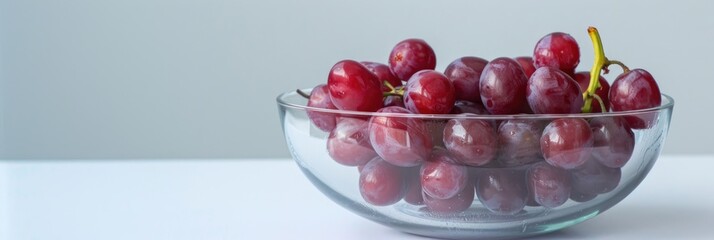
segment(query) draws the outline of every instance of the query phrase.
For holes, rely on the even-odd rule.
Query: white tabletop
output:
[[[362,218],[340,207],[321,194],[301,173],[295,163],[286,159],[267,160],[134,160],[94,161],[90,160],[68,161],[0,161],[0,239],[18,240],[33,239],[71,240],[96,239],[425,239],[420,237],[399,232]],[[598,217],[559,232],[538,237],[544,239],[714,239],[714,190],[712,183],[714,156],[663,156],[658,161],[648,177],[630,196]]]

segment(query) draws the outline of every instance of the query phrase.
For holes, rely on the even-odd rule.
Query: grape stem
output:
[[[599,79],[602,69],[607,73],[609,72],[608,67],[613,64],[620,66],[625,74],[631,70],[623,63],[616,60],[611,60],[606,57],[604,51],[600,35],[596,28],[591,26],[587,30],[593,44],[595,54],[595,60],[592,68],[590,72],[590,82],[587,90],[583,93],[584,105],[581,109],[583,113],[590,113],[591,111],[593,98],[599,102],[602,112],[606,111],[605,105],[601,97],[595,94],[595,91],[601,87],[599,84]]]
[[[299,89],[297,89],[296,92],[303,97],[307,99],[311,98],[310,97],[310,94],[308,94],[303,91]]]
[[[392,96],[403,96],[404,92],[404,90],[403,86],[399,86],[395,88],[394,86],[387,81],[383,81],[384,85],[389,89],[389,91],[383,93],[383,97]]]
[[[606,63],[606,59],[599,34],[596,28],[592,26],[588,28],[588,33],[590,37],[593,44],[594,52],[594,61],[593,66],[590,73],[590,81],[589,85],[587,89],[583,94],[584,104],[581,110],[584,113],[590,113],[591,111],[592,100],[596,90],[600,87],[599,82],[600,73]]]

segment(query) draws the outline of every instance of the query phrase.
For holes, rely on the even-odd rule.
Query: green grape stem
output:
[[[403,96],[404,92],[404,87],[402,86],[395,87],[387,81],[383,81],[383,83],[389,90],[388,92],[384,92],[383,95],[383,97],[392,96]]]

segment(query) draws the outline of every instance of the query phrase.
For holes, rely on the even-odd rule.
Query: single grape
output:
[[[528,169],[526,177],[529,191],[533,196],[535,201],[541,205],[548,208],[555,208],[565,203],[569,199],[571,188],[571,178],[570,173],[563,169],[552,166],[545,162],[540,162],[533,165]]]
[[[371,143],[378,155],[388,162],[395,165],[405,167],[417,166],[429,158],[433,144],[428,130],[425,125],[420,119],[404,117],[384,116],[374,116],[370,118],[368,129]],[[398,113],[407,114],[412,112],[400,107],[386,107],[377,111],[380,113]]]
[[[391,95],[384,98],[384,107],[395,106],[405,108],[404,102],[402,97],[400,96]]]
[[[465,188],[460,192],[453,197],[448,199],[439,199],[432,197],[425,193],[423,193],[424,204],[425,203],[428,210],[434,213],[446,214],[453,213],[458,213],[463,211],[469,208],[473,202],[475,197],[473,183],[469,182]]]
[[[633,131],[628,127],[623,118],[617,117],[602,117],[593,119],[590,124],[593,134],[593,157],[605,166],[612,168],[619,168],[624,166],[629,160],[634,150],[635,140]]]
[[[481,115],[489,115],[490,113],[486,109],[480,102],[478,103],[462,100],[456,100],[452,109],[451,114],[455,114],[470,113]]]
[[[533,74],[528,81],[528,85],[526,91],[527,100],[530,107],[535,114],[554,114],[579,113],[583,105],[583,99],[581,90],[577,82],[565,73],[557,69],[549,67],[539,67]]]
[[[421,170],[421,183],[424,193],[436,199],[447,199],[453,197],[464,189],[467,185],[469,177],[468,174],[468,169],[466,166],[457,164],[456,161],[451,158],[445,150],[438,148],[433,151],[431,159],[423,164]]]
[[[364,200],[373,205],[380,206],[385,206],[393,204],[401,200],[405,192],[405,185],[402,171],[399,167],[392,165],[377,157],[367,163],[360,172],[359,185],[360,192]]]
[[[448,151],[461,163],[472,166],[479,166],[484,165],[493,160],[498,150],[498,137],[491,123],[484,120],[461,118],[456,117],[448,121],[443,132],[443,141]],[[461,116],[468,116],[472,114],[464,114]]]
[[[338,121],[336,127],[331,131],[327,141],[327,146],[328,154],[338,163],[348,166],[357,166],[366,164],[370,160],[377,156],[377,154],[371,146],[367,129],[368,125],[368,121],[359,118],[341,117]]]
[[[454,105],[455,100],[454,89],[453,85],[445,75],[433,70],[422,70],[412,75],[405,88],[404,97],[404,101],[406,108],[415,113],[426,114],[446,114],[450,112]]]
[[[602,108],[597,100],[593,99],[591,106],[591,112],[594,113],[608,112],[610,110],[609,95],[610,85],[604,77],[600,76],[599,79],[599,83],[600,87],[595,91],[595,95],[597,95],[602,99],[605,106],[605,111],[602,111]],[[578,72],[574,74],[574,78],[578,83],[580,87],[581,92],[585,92],[589,86],[590,82],[590,72]]]
[[[500,152],[498,160],[503,166],[518,166],[523,165],[537,161],[542,160],[542,154],[540,144],[540,138],[543,132],[545,125],[544,121],[521,119],[511,119],[501,123],[498,129],[498,136],[500,147]]]
[[[531,76],[536,70],[533,59],[532,57],[524,56],[520,56],[522,57],[517,57],[513,60],[515,60],[520,64],[524,71],[527,77],[530,78]]]
[[[452,82],[455,89],[455,96],[457,100],[464,100],[479,103],[481,102],[479,87],[480,76],[488,62],[482,58],[467,56],[455,60],[448,65],[443,74]]]
[[[615,189],[619,184],[621,177],[621,168],[609,168],[603,165],[598,161],[594,159],[591,159],[579,168],[571,170],[572,178],[572,184],[573,190],[585,194],[595,194],[595,195],[609,192]]]
[[[402,82],[391,70],[387,65],[381,63],[365,61],[359,62],[366,67],[370,71],[375,74],[382,83],[382,92],[388,92],[391,90],[383,83],[388,82],[393,87],[402,86]]]
[[[526,188],[524,176],[522,171],[515,170],[507,168],[496,168],[492,169],[486,169],[477,176],[476,191],[478,198],[483,205],[492,212],[500,214],[514,214],[520,212],[525,206],[527,198],[528,192]]]
[[[583,119],[577,118],[566,118],[562,119],[557,119],[548,124],[544,130],[541,139],[541,150],[546,161],[551,165],[565,169],[574,169],[584,164],[590,157],[592,151],[593,139],[591,130],[588,122]]]
[[[575,39],[568,34],[560,32],[556,32],[545,35],[538,41],[534,49],[533,58],[535,67],[538,68],[546,66],[556,68],[570,75],[573,75],[578,64],[580,56],[579,47]]]
[[[404,201],[412,205],[424,205],[424,200],[422,194],[421,175],[420,170],[421,172],[421,167],[416,167],[404,168],[403,171],[405,175],[405,182],[407,186],[406,192],[404,197]]]
[[[320,84],[313,88],[310,95],[307,105],[308,107],[312,107],[326,109],[337,109],[330,99],[329,91],[326,84]],[[316,111],[308,110],[307,114],[312,123],[317,127],[323,131],[328,132],[335,128],[336,124],[336,116],[335,114]]]
[[[612,84],[609,95],[610,104],[613,111],[621,111],[636,110],[657,107],[661,104],[661,94],[658,86],[655,80],[651,74],[645,70],[641,69],[634,69],[618,76]],[[656,113],[644,113],[625,117],[630,127],[634,129],[644,129],[652,126],[657,117]]]
[[[380,109],[383,105],[382,98],[381,81],[363,65],[358,62],[351,60],[343,60],[334,65],[328,76],[328,87],[331,99],[334,105],[339,109],[343,110],[366,111],[372,112]]]
[[[436,56],[432,48],[422,39],[407,39],[398,43],[392,50],[389,56],[389,66],[392,71],[399,79],[404,80],[410,79],[413,74],[421,70],[434,70],[436,66]]]
[[[526,99],[526,87],[528,79],[520,65],[514,60],[509,58],[501,57],[493,60],[487,64],[482,73],[479,81],[479,85],[482,103],[491,114],[511,114],[524,113],[530,111]]]

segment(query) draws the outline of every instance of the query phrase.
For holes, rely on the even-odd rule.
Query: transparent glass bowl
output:
[[[512,238],[529,236],[551,232],[577,224],[596,216],[619,202],[634,190],[649,172],[659,155],[668,131],[674,102],[671,97],[663,94],[661,106],[649,109],[614,113],[537,115],[428,115],[385,113],[370,113],[312,108],[305,106],[308,100],[294,92],[286,92],[277,97],[281,122],[290,152],[302,171],[317,188],[336,203],[361,216],[376,222],[404,232],[425,236],[456,239],[471,238]],[[490,163],[483,166],[467,166],[471,187],[490,183],[478,181],[494,181],[494,177],[478,177],[488,174],[507,172],[512,179],[503,186],[526,191],[525,201],[531,203],[514,212],[493,211],[493,201],[490,209],[482,203],[484,191],[473,193],[473,200],[465,211],[458,209],[449,213],[434,211],[422,203],[402,199],[394,203],[373,204],[365,200],[360,190],[360,173],[362,166],[347,166],[352,165],[364,165],[364,160],[340,159],[340,163],[332,158],[327,149],[327,140],[330,133],[320,129],[311,121],[308,112],[334,117],[360,119],[366,121],[376,116],[420,122],[427,125],[435,147],[441,149],[441,131],[450,119],[476,119],[491,122],[496,132],[499,125],[510,120],[541,122],[546,124],[556,119],[580,118],[589,121],[617,119],[645,123],[645,129],[632,129],[634,146],[630,159],[618,170],[608,168],[588,171],[596,177],[575,179],[576,172],[583,167],[568,171],[571,177],[571,192],[577,191],[576,186],[604,184],[597,174],[607,177],[604,182],[615,182],[599,193],[582,194],[578,197],[574,192],[565,203],[556,207],[533,206],[532,191],[527,179],[528,169],[544,160],[513,161],[506,157],[522,151],[527,151],[528,146],[512,146],[507,150],[500,150]],[[403,174],[402,196],[410,195],[410,186],[415,187],[421,194],[419,179],[419,166],[411,167],[394,167],[413,174]],[[593,151],[604,147],[593,145]],[[614,172],[620,173],[616,176],[605,174]],[[597,161],[593,158],[587,161]]]

